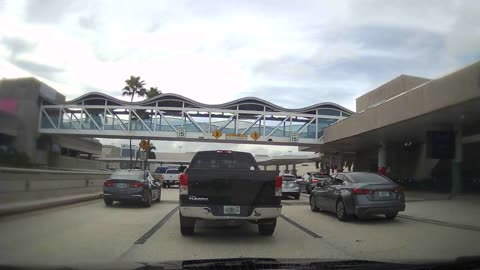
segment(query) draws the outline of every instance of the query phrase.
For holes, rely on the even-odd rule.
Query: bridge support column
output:
[[[377,170],[379,174],[386,175],[387,161],[387,154],[386,145],[384,141],[381,141],[378,146],[378,163]]]
[[[267,167],[268,166],[264,165],[264,170],[267,171]]]
[[[291,174],[296,176],[297,171],[296,170],[296,164],[293,164],[292,167]]]
[[[461,167],[463,159],[462,136],[462,131],[460,126],[456,126],[455,129],[455,156],[453,160],[452,158],[452,164],[451,179],[452,177],[451,193],[450,197],[452,198],[453,197],[459,193],[462,192],[462,182]]]
[[[280,168],[278,164],[277,163],[276,168],[277,173],[279,173],[280,172]]]

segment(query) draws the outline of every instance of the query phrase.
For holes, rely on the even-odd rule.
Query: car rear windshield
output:
[[[179,171],[175,169],[173,170],[168,170],[167,169],[166,174],[179,174]]]
[[[387,178],[376,174],[366,173],[352,173],[348,175],[354,182],[359,183],[392,183],[392,181],[388,179]]]
[[[313,176],[314,178],[321,179],[321,178],[328,179],[328,176],[324,174],[316,173],[314,173]]]
[[[220,152],[211,151],[207,152],[198,152],[193,159],[190,168],[200,168],[223,169],[242,169],[249,170],[252,165],[257,171],[258,169],[256,163],[252,155],[248,153],[224,151]]]
[[[144,172],[142,171],[117,171],[111,175],[110,179],[115,180],[132,180],[134,181],[143,180]]]
[[[287,176],[282,176],[282,180],[285,181],[295,181],[296,179],[296,177],[294,176],[289,175]]]

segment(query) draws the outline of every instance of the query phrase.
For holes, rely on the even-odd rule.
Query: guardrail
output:
[[[0,167],[0,203],[16,202],[42,199],[55,198],[62,196],[81,194],[97,193],[101,192],[103,183],[109,176],[111,172],[95,171],[78,171],[56,170],[16,168]]]

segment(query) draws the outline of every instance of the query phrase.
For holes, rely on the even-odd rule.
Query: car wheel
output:
[[[258,224],[258,230],[260,234],[265,236],[269,236],[273,235],[273,234],[275,230],[276,224],[276,219],[273,219],[275,220],[271,223],[262,223]]]
[[[346,212],[345,206],[343,200],[339,199],[337,202],[336,207],[336,211],[337,219],[341,221],[345,221],[349,220],[350,217]]]
[[[166,183],[162,183],[162,187],[165,188],[166,188],[167,184],[166,186]]]
[[[151,192],[147,192],[144,199],[144,206],[148,208],[149,207],[151,207],[152,203],[152,194]]]
[[[158,196],[156,200],[154,201],[159,202],[161,201],[161,189],[159,189],[158,194]]]
[[[185,236],[189,235],[193,235],[194,233],[195,220],[194,218],[186,217],[182,216],[181,212],[179,213],[180,219],[180,228],[181,234]]]
[[[109,199],[104,199],[105,205],[108,206],[112,206],[113,205],[113,201]]]
[[[307,194],[311,194],[312,191],[310,187],[307,185],[306,188],[306,192]]]
[[[297,194],[293,197],[297,200],[299,200],[300,196],[300,194]]]
[[[397,217],[398,213],[399,212],[390,212],[392,213],[386,213],[385,215],[387,220],[388,219],[393,219]]]
[[[311,196],[310,198],[310,208],[312,212],[319,212],[320,209],[316,206],[315,202]]]

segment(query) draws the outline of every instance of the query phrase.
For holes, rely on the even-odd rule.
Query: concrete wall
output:
[[[68,169],[76,169],[97,170],[105,170],[107,165],[105,162],[96,160],[92,160],[76,158],[65,156],[56,155],[55,157],[51,158],[51,166],[49,167],[54,167]]]
[[[386,100],[392,97],[408,90],[429,81],[429,79],[424,78],[405,75],[402,75],[379,87],[356,99],[356,111],[358,112],[362,111],[366,109],[370,106],[382,101]]]
[[[110,173],[94,172],[79,172],[65,171],[43,170],[22,169],[8,168],[0,168],[0,203],[28,201],[42,199],[55,198],[61,196],[90,193],[99,193],[102,189],[103,183],[110,175]]]

